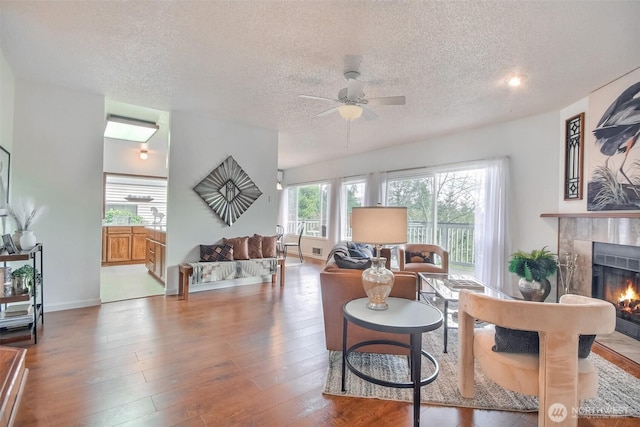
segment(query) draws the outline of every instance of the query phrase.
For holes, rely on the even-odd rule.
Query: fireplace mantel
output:
[[[640,211],[620,212],[607,212],[599,211],[597,212],[567,213],[542,213],[540,216],[544,218],[546,217],[565,218],[640,218]]]

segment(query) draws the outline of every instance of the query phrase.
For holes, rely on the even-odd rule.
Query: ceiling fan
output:
[[[347,81],[347,87],[341,89],[338,93],[337,98],[330,98],[311,95],[299,95],[300,98],[315,99],[320,100],[337,102],[343,104],[332,108],[315,115],[319,117],[327,115],[337,111],[344,119],[350,122],[362,116],[367,120],[374,120],[378,115],[367,107],[369,105],[404,105],[406,101],[405,96],[394,96],[386,97],[366,98],[363,90],[364,82],[357,80],[360,75],[358,71],[349,71],[344,73],[344,76]]]

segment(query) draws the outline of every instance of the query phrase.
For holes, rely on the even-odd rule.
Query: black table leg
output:
[[[445,298],[444,305],[444,353],[447,353],[448,335],[448,307],[449,301]]]
[[[345,393],[345,370],[346,366],[347,348],[347,328],[348,322],[346,318],[343,318],[343,332],[342,355],[342,362],[341,385],[341,391]]]
[[[422,335],[419,333],[415,334],[411,334],[410,339],[411,350],[410,351],[412,363],[411,375],[413,384],[414,414],[414,426],[418,427],[420,423],[420,413],[421,391],[421,353],[422,345],[421,347]]]

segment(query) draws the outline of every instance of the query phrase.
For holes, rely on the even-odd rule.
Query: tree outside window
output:
[[[296,186],[292,186],[287,189],[288,205],[288,220],[286,229],[286,233],[291,234],[297,234],[298,227],[303,221],[305,224],[304,235],[318,237],[326,237],[328,194],[329,185],[325,183]]]

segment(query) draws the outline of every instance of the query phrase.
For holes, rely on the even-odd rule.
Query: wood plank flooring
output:
[[[16,426],[174,426],[410,426],[412,422],[412,405],[408,403],[341,397],[324,396],[322,392],[329,354],[325,348],[319,282],[320,264],[306,263],[299,266],[287,267],[287,285],[283,288],[267,283],[192,294],[189,301],[160,296],[110,303],[97,307],[48,313],[37,344],[28,347],[27,366],[30,370]],[[423,405],[421,412],[423,424],[433,426],[537,426],[537,415],[428,406]],[[579,426],[638,426],[636,420],[606,419],[580,419]],[[626,365],[628,369],[639,375],[638,366]]]

